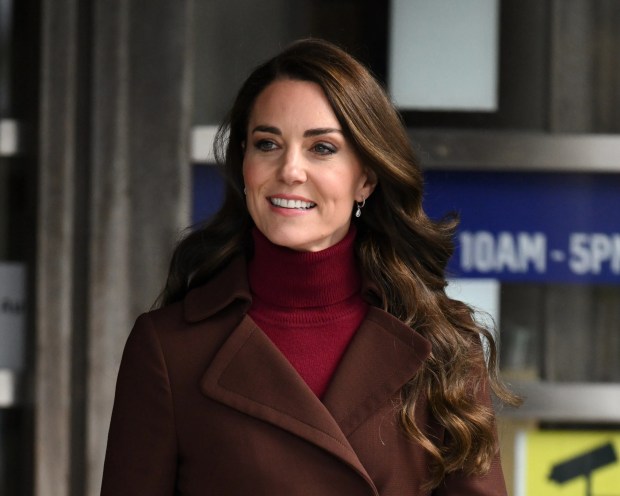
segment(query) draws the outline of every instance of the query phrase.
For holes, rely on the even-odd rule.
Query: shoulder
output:
[[[142,314],[137,318],[126,345],[126,353],[143,354],[140,350],[149,349],[154,352],[158,350],[166,362],[175,363],[193,355],[206,354],[224,340],[243,318],[251,302],[251,298],[245,273],[245,259],[241,257],[229,264],[214,277],[202,285],[192,289],[182,300]]]
[[[236,256],[206,282],[190,289],[182,299],[162,307],[141,314],[136,321],[137,330],[150,327],[160,332],[171,331],[187,328],[204,321],[217,317],[220,313],[225,312],[231,307],[237,307],[242,312],[246,311],[251,301],[251,295],[247,279],[246,261],[244,256]]]

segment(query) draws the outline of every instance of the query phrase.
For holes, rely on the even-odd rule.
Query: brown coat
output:
[[[396,417],[399,389],[412,377],[430,351],[429,343],[395,318],[372,306],[345,354],[322,401],[316,397],[272,342],[245,313],[251,301],[243,259],[238,259],[207,284],[190,292],[182,302],[140,316],[128,340],[121,363],[105,461],[102,496],[262,496],[410,496],[427,494],[420,487],[428,478],[426,453],[402,433]],[[454,473],[433,495],[506,495],[499,459],[488,476],[473,478]],[[444,431],[428,414],[422,397],[417,421],[442,440]]]

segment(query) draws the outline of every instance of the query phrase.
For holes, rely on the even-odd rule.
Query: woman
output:
[[[363,66],[337,47],[320,40],[302,40],[259,67],[245,81],[215,143],[227,179],[224,206],[206,226],[193,232],[176,248],[160,308],[139,317],[127,343],[120,368],[104,473],[102,495],[384,495],[506,495],[499,459],[490,391],[509,403],[515,400],[496,379],[493,338],[473,322],[470,308],[445,296],[445,267],[453,249],[454,221],[431,222],[422,209],[422,176],[400,119],[381,87]],[[490,342],[487,370],[480,337]]]

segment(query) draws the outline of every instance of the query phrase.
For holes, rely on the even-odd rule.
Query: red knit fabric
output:
[[[248,265],[249,283],[253,298],[249,314],[287,358],[316,395],[322,397],[334,372],[355,332],[365,317],[369,305],[360,296],[361,280],[354,252],[355,227],[352,227],[346,237],[338,244],[318,252],[300,252],[274,245],[255,228],[253,233],[255,252]]]

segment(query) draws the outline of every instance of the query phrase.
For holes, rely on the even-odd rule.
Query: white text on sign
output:
[[[506,272],[515,274],[532,272],[542,274],[547,271],[549,263],[566,263],[569,271],[577,275],[599,274],[606,272],[613,274],[620,274],[620,233],[571,233],[568,238],[566,247],[550,249],[546,234],[539,232],[493,232],[480,230],[480,231],[464,231],[459,234],[460,254],[460,267],[465,273],[476,272],[485,274]]]

